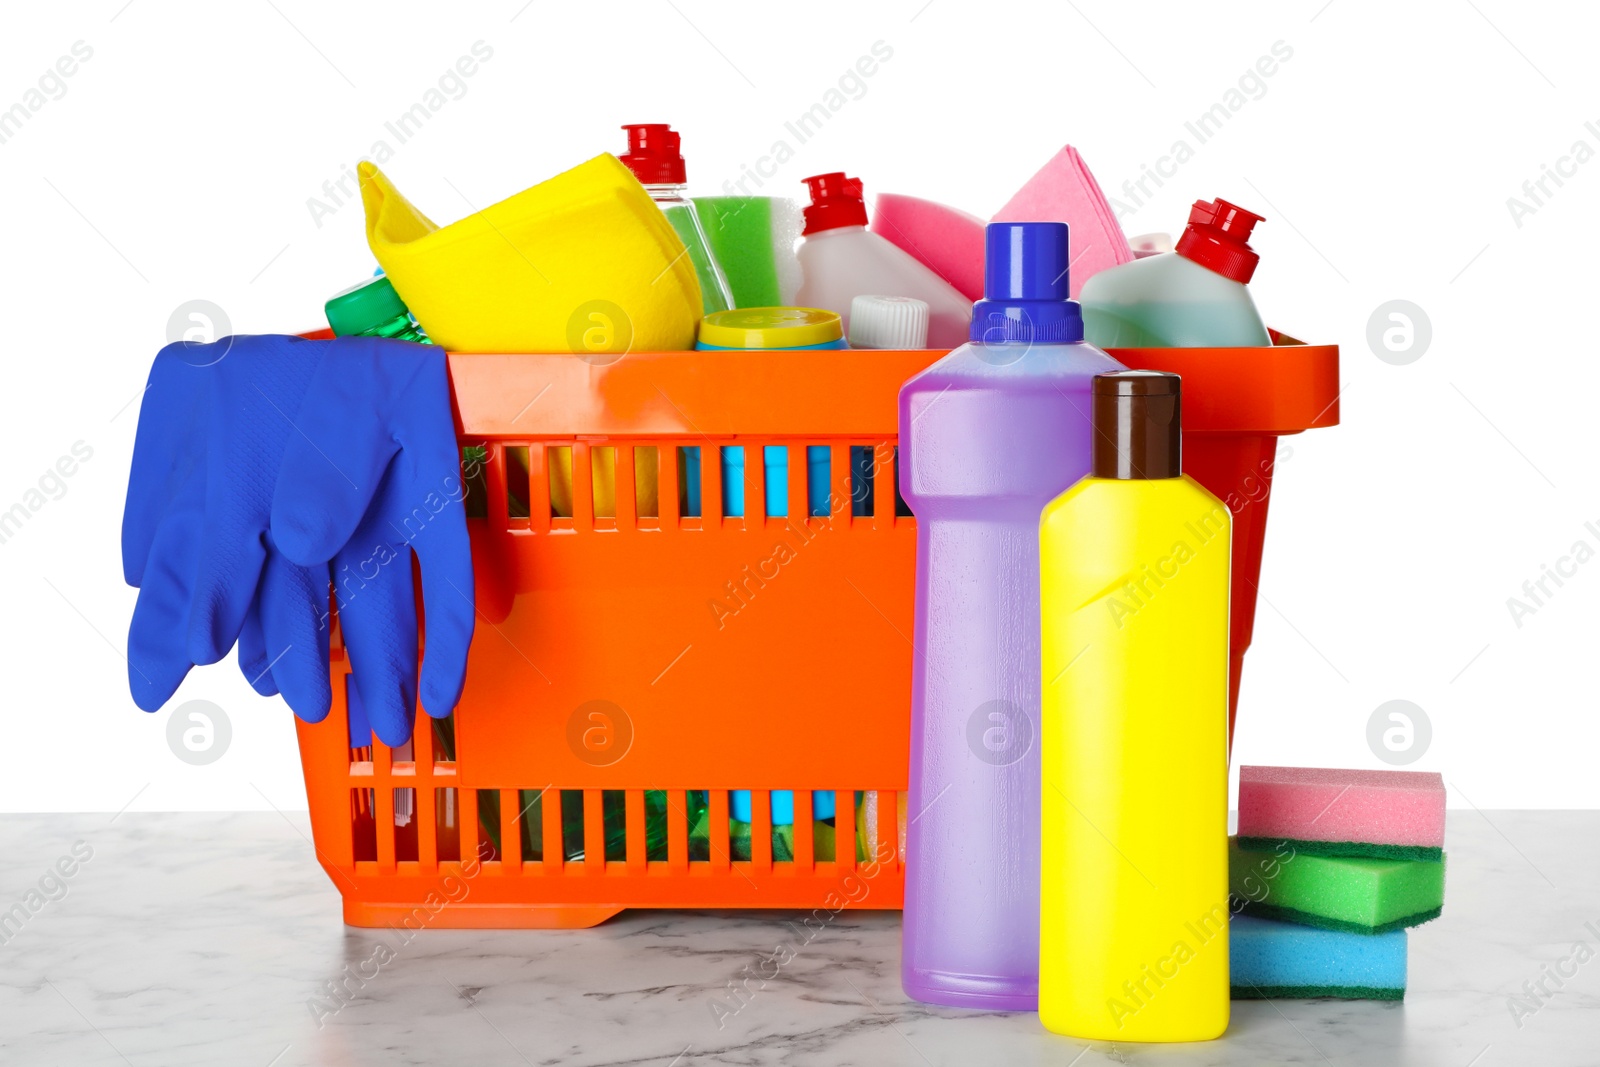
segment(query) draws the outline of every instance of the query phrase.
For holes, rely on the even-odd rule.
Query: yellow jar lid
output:
[[[802,347],[840,341],[844,337],[839,313],[823,309],[796,307],[757,307],[714,312],[703,317],[700,323],[698,338],[702,344],[734,349],[776,349]]]

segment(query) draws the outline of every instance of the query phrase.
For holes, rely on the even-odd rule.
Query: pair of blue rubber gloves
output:
[[[206,344],[174,343],[157,354],[143,398],[122,529],[124,576],[139,592],[128,638],[129,688],[138,707],[154,712],[172,696],[192,666],[218,662],[237,644],[239,666],[257,693],[282,697],[302,720],[318,722],[330,711],[330,583],[352,672],[348,698],[352,746],[368,745],[372,734],[391,747],[409,740],[419,693],[418,609],[413,579],[413,551],[420,565],[426,614],[426,656],[421,665],[420,703],[435,718],[450,714],[461,695],[474,620],[474,594],[461,469],[444,352],[431,346],[364,337],[311,340],[286,336],[237,336]]]

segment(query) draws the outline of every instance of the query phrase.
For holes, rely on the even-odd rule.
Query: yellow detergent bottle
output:
[[[1093,390],[1095,436],[1092,473],[1046,506],[1041,517],[1042,715],[1042,868],[1039,1012],[1047,1029],[1081,1039],[1158,1042],[1210,1040],[1224,1033],[1230,1014],[1227,843],[1227,752],[1230,520],[1226,506],[1181,472],[1179,377],[1145,370],[1096,375]]]

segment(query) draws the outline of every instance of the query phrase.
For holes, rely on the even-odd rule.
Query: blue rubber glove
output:
[[[206,346],[171,345],[156,358],[142,411],[123,531],[125,577],[141,589],[129,638],[130,685],[139,706],[152,711],[168,700],[192,664],[216,662],[238,641],[241,667],[259,693],[279,692],[306,721],[319,721],[328,711],[328,581],[337,570],[341,623],[356,685],[378,738],[393,746],[409,739],[415,701],[417,665],[416,614],[409,548],[426,546],[428,569],[448,578],[454,590],[424,582],[439,619],[428,660],[425,705],[434,715],[447,715],[459,697],[473,617],[471,570],[443,352],[365,337],[316,342],[287,337],[237,337]],[[455,488],[454,497],[424,503],[429,538],[394,536],[419,480]],[[311,480],[288,495],[293,559],[269,528],[280,469]],[[325,473],[346,482],[324,514],[312,482]],[[367,730],[352,708],[352,745],[366,744]],[[328,532],[353,526],[354,540],[331,545]],[[304,475],[305,457],[308,447],[325,468]],[[359,484],[340,472],[340,463],[363,474]],[[303,535],[309,529],[325,535],[313,543]],[[346,512],[364,506],[351,524]]]
[[[329,708],[326,611],[328,572],[296,567],[274,551],[265,531],[277,466],[293,426],[280,411],[295,411],[326,345],[287,337],[235,337],[204,345],[172,344],[157,354],[143,398],[121,535],[126,580],[141,589],[128,635],[129,686],[137,706],[153,712],[169,699],[193,665],[216,662],[238,641],[240,668],[257,692],[270,696],[282,691],[288,704],[307,721],[320,721]]]
[[[314,376],[283,458],[271,509],[271,536],[287,558],[306,567],[331,561],[340,621],[359,701],[377,737],[392,745],[409,737],[417,697],[417,630],[412,552],[420,565],[427,626],[420,695],[423,708],[434,717],[448,716],[460,699],[475,616],[471,556],[463,503],[465,491],[452,415],[445,353],[433,347],[367,338],[336,339]]]

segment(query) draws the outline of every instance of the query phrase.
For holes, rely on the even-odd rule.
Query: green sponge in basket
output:
[[[1238,847],[1237,841],[1230,841],[1230,889],[1247,913],[1326,929],[1375,934],[1422,924],[1441,915],[1444,883],[1444,860],[1398,860],[1319,856],[1299,853],[1286,845],[1273,852],[1257,852]]]
[[[736,308],[792,306],[800,284],[800,268],[794,247],[802,232],[802,214],[798,203],[789,199],[753,196],[716,196],[693,198],[712,251],[728,280]]]

